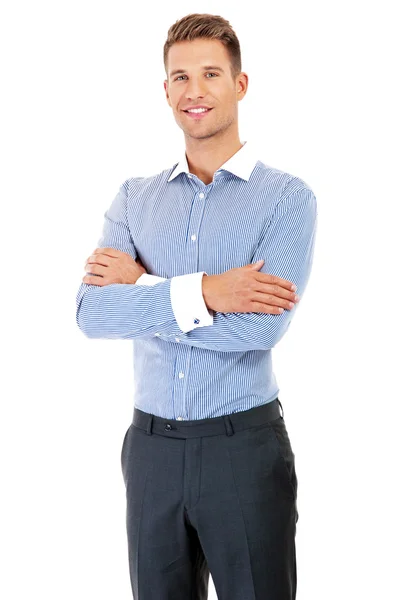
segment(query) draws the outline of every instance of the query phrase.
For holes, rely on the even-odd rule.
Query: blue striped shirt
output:
[[[189,171],[185,151],[177,163],[158,174],[147,177],[132,177],[125,180],[104,216],[104,226],[97,247],[110,247],[128,253],[135,259],[139,257],[148,274],[133,284],[112,284],[101,286],[81,283],[76,298],[76,323],[87,338],[133,339],[134,405],[139,409],[164,418],[184,420],[209,418],[246,410],[271,401],[278,396],[279,388],[272,367],[272,348],[281,340],[300,304],[279,314],[223,312],[208,310],[202,296],[202,277],[222,272],[264,259],[260,272],[277,275],[296,284],[296,292],[302,299],[310,274],[313,258],[317,220],[316,198],[310,186],[298,177],[267,165],[258,159],[254,146],[247,142],[215,172],[212,182],[206,184]]]

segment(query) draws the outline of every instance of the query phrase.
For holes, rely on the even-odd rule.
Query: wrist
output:
[[[202,278],[202,294],[207,308],[212,310],[211,301],[210,289],[211,285],[212,276],[206,275],[205,272]]]
[[[137,280],[143,275],[147,273],[144,268],[138,268],[138,266],[136,266],[131,269],[130,269],[128,274],[126,283],[132,284],[136,284]]]

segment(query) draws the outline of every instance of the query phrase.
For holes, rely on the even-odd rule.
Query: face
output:
[[[235,80],[232,79],[229,53],[219,40],[197,39],[192,41],[178,42],[172,45],[169,51],[167,68],[168,78],[164,83],[167,100],[173,111],[176,122],[184,132],[186,137],[201,139],[212,137],[234,127],[237,131],[238,103],[245,95],[249,79],[245,73],[240,73]],[[183,110],[198,105],[205,105],[213,109],[208,112],[198,116],[191,116]],[[203,68],[208,66],[219,67],[220,70],[213,68]],[[173,73],[178,70],[182,72]]]

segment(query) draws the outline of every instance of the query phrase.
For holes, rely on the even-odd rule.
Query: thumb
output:
[[[259,260],[255,263],[247,265],[250,269],[259,269],[262,265],[264,263],[264,259],[260,259],[262,260]]]

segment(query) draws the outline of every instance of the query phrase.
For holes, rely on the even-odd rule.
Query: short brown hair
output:
[[[235,79],[242,69],[241,64],[241,53],[239,41],[229,22],[220,16],[204,13],[192,13],[175,22],[169,29],[163,52],[164,64],[167,77],[168,77],[167,66],[168,53],[170,48],[174,43],[182,41],[190,41],[200,38],[207,38],[221,41],[229,53],[230,59],[232,79]]]

